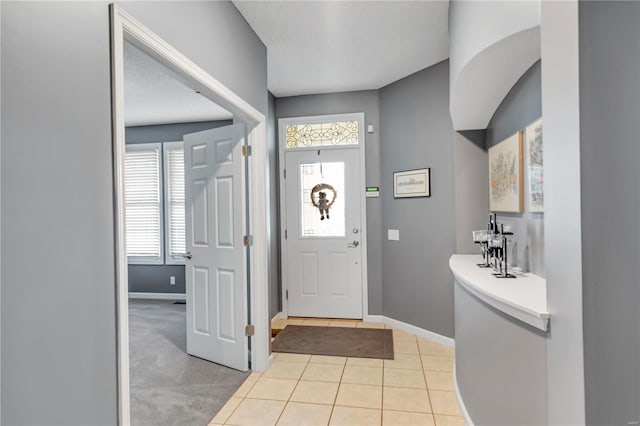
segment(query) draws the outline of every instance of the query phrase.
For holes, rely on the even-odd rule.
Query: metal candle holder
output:
[[[504,224],[497,224],[497,215],[494,213],[489,215],[489,221],[487,230],[473,231],[473,242],[481,245],[481,251],[484,262],[476,265],[482,268],[487,268],[492,267],[495,271],[494,275],[498,278],[517,278],[508,272],[508,242],[507,235],[513,235],[513,232],[504,232]]]
[[[490,245],[494,250],[494,257],[495,265],[494,270],[496,271],[493,275],[499,278],[516,278],[516,276],[508,272],[508,241],[506,235],[500,234],[490,240]]]

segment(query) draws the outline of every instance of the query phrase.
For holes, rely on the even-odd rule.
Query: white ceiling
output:
[[[179,80],[176,74],[131,44],[125,42],[124,57],[125,104],[125,126],[132,126],[179,123],[229,119],[232,118],[232,114],[199,94]]]
[[[372,89],[377,89],[408,75],[446,59],[448,55],[448,1],[246,1],[234,0],[234,4],[267,47],[269,89],[276,97]]]

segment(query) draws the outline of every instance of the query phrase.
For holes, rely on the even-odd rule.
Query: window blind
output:
[[[125,155],[125,198],[126,220],[126,246],[129,259],[134,261],[138,260],[142,263],[162,263],[162,237],[161,233],[162,211],[160,144],[147,144],[143,146],[128,146]]]
[[[183,144],[181,142],[164,144],[166,183],[167,192],[166,196],[167,228],[166,226],[167,249],[167,263],[184,263],[183,255],[186,250],[185,198],[185,177],[184,154]]]

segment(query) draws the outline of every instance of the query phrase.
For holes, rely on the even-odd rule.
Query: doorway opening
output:
[[[266,128],[264,115],[248,104],[145,27],[112,4],[112,50],[114,162],[114,190],[116,230],[118,350],[119,424],[131,424],[131,385],[139,385],[157,398],[143,380],[152,368],[163,368],[162,362],[154,364],[133,350],[145,346],[134,341],[141,334],[160,336],[160,340],[169,343],[193,356],[174,353],[187,364],[212,361],[239,370],[263,370],[270,364],[267,291],[254,283],[266,281],[267,273],[266,172]],[[195,99],[217,106],[216,113],[228,115],[217,118],[210,108],[207,123],[183,127],[181,137],[162,138],[152,143],[133,143],[125,129],[132,108],[125,108],[125,102],[135,97],[133,93],[126,93],[125,56],[131,61],[131,51],[139,61],[151,61],[174,79],[166,86],[179,85]],[[175,268],[158,285],[176,286],[168,291],[135,291],[131,293],[155,293],[156,300],[129,303],[130,273],[133,267],[161,266]],[[154,316],[165,316],[170,320],[159,330],[153,330]],[[150,115],[157,117],[168,112],[165,108]],[[132,281],[141,277],[139,270],[131,274]],[[174,290],[179,284],[184,285],[184,294]],[[134,375],[132,368],[142,367]]]
[[[246,313],[244,309],[235,309],[233,318],[218,307],[209,310],[219,299],[202,280],[199,271],[217,271],[224,265],[227,277],[243,277],[245,269],[241,235],[245,226],[240,213],[235,217],[215,214],[235,209],[242,210],[243,176],[241,145],[244,140],[244,124],[234,124],[231,114],[192,90],[162,65],[125,40],[124,53],[125,91],[125,174],[126,242],[128,265],[131,420],[135,424],[207,424],[247,377],[248,362],[244,339],[238,345],[236,335],[243,335]],[[224,140],[224,147],[208,146],[227,160],[235,153],[235,169],[215,164],[220,170],[202,170],[199,180],[193,177],[193,147],[206,147],[216,140]],[[227,279],[216,284],[225,298],[222,309],[245,306],[246,299],[244,280],[235,281]],[[236,180],[236,185],[221,186],[228,197],[235,196],[237,205],[221,205],[220,186],[208,188],[211,195],[198,192],[205,188],[194,183],[218,178],[221,173],[227,183]],[[220,253],[201,241],[223,238],[227,244]],[[211,323],[219,326],[226,338],[222,346],[209,331]],[[201,224],[192,220],[201,214],[202,224],[220,223],[219,228],[199,229]],[[219,259],[235,249],[230,245],[237,246],[235,259],[224,261]],[[211,209],[197,203],[199,197],[208,198]],[[220,313],[215,320],[207,316],[213,311]],[[234,138],[234,128],[241,132]]]
[[[365,173],[364,113],[279,119],[280,172],[281,198],[281,226],[282,290],[282,313],[284,317],[362,319],[368,317],[367,288],[367,251]]]

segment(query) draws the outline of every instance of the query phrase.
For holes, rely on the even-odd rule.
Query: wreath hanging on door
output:
[[[326,214],[326,219],[330,218],[329,214],[329,210],[334,203],[337,197],[337,192],[334,187],[328,184],[324,183],[320,183],[313,187],[310,195],[312,203],[314,207],[318,208],[321,216],[321,220],[324,220]],[[327,191],[331,191],[332,193],[331,199],[327,198]]]

